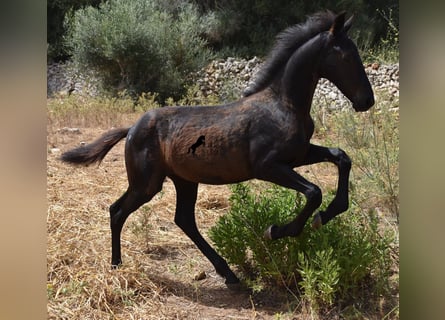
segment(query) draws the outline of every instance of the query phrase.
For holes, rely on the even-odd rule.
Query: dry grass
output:
[[[48,202],[47,225],[47,270],[48,318],[54,319],[322,319],[324,315],[313,315],[302,306],[289,300],[284,294],[277,292],[264,292],[252,295],[245,292],[236,293],[228,290],[209,262],[173,222],[175,206],[175,191],[172,183],[167,179],[161,192],[150,202],[129,217],[122,233],[123,266],[118,270],[110,270],[111,248],[108,208],[126,189],[127,183],[123,155],[123,142],[111,150],[100,166],[82,167],[71,167],[57,160],[62,152],[76,146],[82,141],[90,141],[111,127],[131,124],[141,113],[131,112],[133,105],[119,105],[119,113],[111,112],[106,108],[97,108],[103,101],[80,110],[74,107],[83,103],[75,98],[56,99],[47,101],[52,111],[48,111],[47,198]],[[230,191],[228,186],[212,186],[200,185],[196,212],[197,224],[206,239],[207,230],[228,210]],[[324,188],[335,188],[336,170],[331,165],[321,165],[310,168],[301,169],[303,174]],[[339,312],[331,312],[326,317],[330,319],[340,319]],[[206,275],[205,279],[197,281],[194,277],[202,272]],[[57,110],[61,103],[69,104],[69,108]]]

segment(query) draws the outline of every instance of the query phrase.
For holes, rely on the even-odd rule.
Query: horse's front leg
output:
[[[331,148],[319,146],[311,144],[309,150],[309,152],[304,164],[305,165],[313,164],[323,162],[329,162],[333,163],[337,166],[339,175],[338,180],[338,184],[336,194],[334,198],[325,211],[318,212],[314,217],[312,224],[313,228],[318,228],[325,224],[339,214],[347,210],[349,206],[348,193],[349,175],[351,167],[351,161],[347,154],[342,150],[338,148]]]
[[[295,190],[304,194],[306,198],[306,204],[296,218],[287,224],[281,226],[271,225],[265,232],[264,236],[269,239],[276,239],[288,236],[298,236],[302,231],[307,220],[320,205],[322,201],[322,194],[320,188],[314,184],[308,181],[303,177],[294,171],[292,167],[278,164],[272,164],[266,168],[262,168],[261,174],[257,176],[260,179],[272,182],[279,185]]]

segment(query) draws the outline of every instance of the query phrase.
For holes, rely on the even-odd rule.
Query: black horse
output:
[[[312,99],[318,81],[322,76],[334,83],[348,98],[356,111],[367,111],[374,103],[373,92],[356,47],[347,34],[351,26],[351,18],[346,21],[344,12],[338,15],[328,11],[315,14],[303,23],[289,28],[278,35],[276,43],[254,83],[245,93],[245,97],[227,105],[204,107],[166,107],[148,111],[132,127],[115,129],[105,134],[92,143],[64,153],[61,159],[66,162],[77,164],[89,164],[101,161],[112,147],[121,139],[126,138],[125,157],[129,185],[127,190],[110,208],[112,243],[112,266],[121,264],[120,234],[127,217],[161,190],[166,177],[170,177],[176,187],[177,197],[175,223],[183,230],[210,261],[229,287],[237,287],[239,280],[222,257],[216,253],[200,234],[196,226],[194,212],[199,183],[212,184],[224,184],[235,183],[255,178],[271,182],[303,193],[306,198],[305,206],[294,220],[281,226],[273,225],[266,229],[265,238],[272,239],[299,235],[308,219],[321,204],[322,196],[321,189],[292,170],[296,167],[327,161],[333,163],[338,167],[339,177],[336,195],[325,211],[318,212],[312,221],[313,228],[321,226],[348,208],[348,181],[352,161],[342,149],[319,146],[309,143],[315,127],[310,115]],[[194,155],[187,151],[201,136],[205,136],[205,148],[201,147]]]

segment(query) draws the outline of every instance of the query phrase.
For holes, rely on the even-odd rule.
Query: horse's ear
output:
[[[354,16],[353,14],[344,24],[344,28],[343,28],[345,33],[347,33],[351,27],[352,25],[352,23]]]
[[[329,31],[331,31],[329,32],[335,36],[336,35],[337,35],[343,30],[345,22],[345,18],[346,12],[342,12],[336,16],[332,25]]]

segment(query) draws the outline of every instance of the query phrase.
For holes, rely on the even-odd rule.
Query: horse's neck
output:
[[[319,58],[322,46],[322,38],[318,36],[313,38],[296,50],[289,60],[285,68],[280,84],[280,93],[283,100],[286,104],[290,104],[299,113],[309,114],[313,96],[319,77],[317,70]]]

